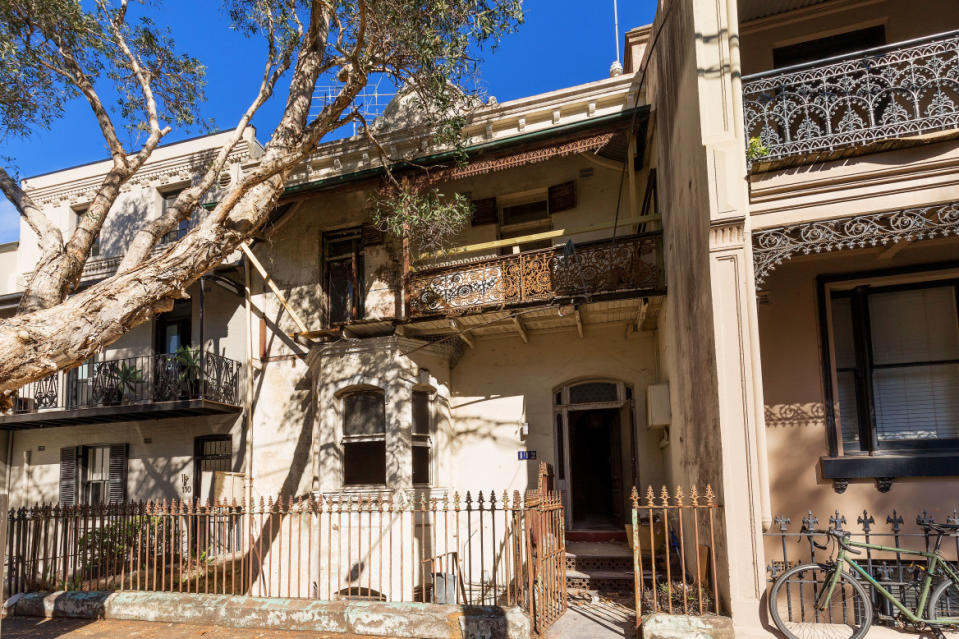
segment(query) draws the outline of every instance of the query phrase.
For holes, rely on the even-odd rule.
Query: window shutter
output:
[[[109,490],[108,501],[112,504],[126,502],[128,455],[128,443],[110,445],[109,474]]]
[[[549,210],[550,214],[574,208],[576,207],[576,201],[575,182],[571,181],[549,187],[548,194]]]
[[[487,224],[495,224],[497,221],[497,214],[496,197],[471,201],[473,212],[470,225],[475,226]]]
[[[77,492],[78,486],[78,447],[63,447],[60,451],[59,501],[61,506],[73,506],[77,504],[78,500]]]
[[[372,224],[368,223],[362,226],[361,233],[363,247],[380,245],[384,243],[384,232]]]

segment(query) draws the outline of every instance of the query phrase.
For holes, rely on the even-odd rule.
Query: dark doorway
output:
[[[195,438],[194,471],[194,498],[202,502],[213,497],[213,472],[230,472],[232,468],[232,437],[228,435],[207,435]]]
[[[622,480],[620,421],[620,410],[615,408],[571,411],[568,415],[570,450],[571,492],[573,527],[579,529],[600,529],[619,528],[622,524],[621,486]]]

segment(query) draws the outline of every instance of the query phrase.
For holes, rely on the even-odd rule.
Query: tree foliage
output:
[[[521,0],[226,0],[224,24],[208,26],[233,29],[264,42],[265,58],[259,87],[251,87],[252,101],[239,113],[235,128],[215,158],[197,170],[190,184],[159,218],[143,219],[113,276],[79,290],[79,278],[91,248],[122,187],[147,160],[164,134],[202,120],[202,62],[177,51],[171,34],[162,24],[163,11],[151,2],[138,3],[151,17],[128,21],[128,0],[0,0],[0,135],[24,135],[47,126],[81,95],[92,110],[114,160],[86,213],[67,239],[2,167],[0,189],[12,201],[37,238],[42,254],[15,317],[0,321],[0,393],[8,394],[24,383],[78,363],[187,295],[186,288],[244,243],[265,223],[292,172],[309,156],[324,136],[349,122],[359,122],[375,146],[382,132],[368,124],[353,100],[372,79],[385,78],[415,97],[416,121],[403,124],[447,144],[457,143],[464,109],[475,103],[470,97],[478,56],[522,21]],[[194,230],[155,253],[160,238],[190,216],[215,185],[224,164],[256,111],[275,94],[281,78],[289,78],[282,115],[257,165],[229,187]],[[382,203],[415,216],[404,225],[425,238],[446,233],[465,218],[462,198],[443,199],[435,190],[400,191]],[[117,126],[148,133],[138,150],[126,149],[118,139]],[[339,92],[318,106],[312,102],[318,81],[336,79]],[[118,108],[109,110],[99,92],[107,85]],[[393,219],[384,212],[381,222],[388,227]],[[432,227],[445,219],[442,230]]]

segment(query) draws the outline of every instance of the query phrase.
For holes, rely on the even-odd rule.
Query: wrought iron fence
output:
[[[959,124],[959,30],[750,76],[743,77],[743,97],[745,124],[749,139],[758,138],[760,145],[751,149],[751,160],[774,160],[807,153],[830,151],[841,147],[952,128]]]
[[[561,501],[556,493],[532,491],[523,499],[518,492],[445,494],[439,498],[398,491],[380,495],[330,494],[298,499],[259,500],[258,504],[155,502],[66,507],[45,505],[10,511],[6,555],[6,596],[25,591],[66,590],[133,590],[226,594],[331,600],[342,599],[482,605],[520,605],[530,612],[538,628],[544,629],[565,610],[565,562],[552,559],[564,553]]]
[[[145,356],[99,361],[63,372],[59,372],[23,386],[17,391],[13,404],[13,413],[34,413],[49,409],[64,410],[197,399],[203,399],[234,405],[239,404],[239,362],[214,353],[183,348],[179,353]]]
[[[765,532],[768,580],[770,585],[788,569],[801,564],[823,562],[832,557],[833,548],[822,549],[815,546],[814,541],[822,545],[825,540],[819,530],[830,527],[849,532],[854,540],[885,546],[930,552],[935,548],[937,534],[928,528],[927,524],[937,520],[925,510],[910,520],[894,509],[890,514],[877,514],[864,510],[849,518],[837,510],[822,520],[810,510],[796,523],[790,517],[776,516],[772,530]],[[878,581],[880,585],[909,607],[914,608],[918,603],[925,566],[924,558],[904,553],[890,552],[864,548],[861,555],[851,558]],[[891,620],[897,611],[888,600],[878,594],[873,586],[850,569],[849,574],[865,587],[879,615],[878,621]],[[783,621],[804,622],[803,614],[812,614],[801,605],[801,592],[782,595],[791,598],[780,607],[780,613],[786,611],[788,618]],[[959,563],[959,537],[944,538],[939,551],[944,560],[956,567]],[[959,523],[959,510],[954,510],[942,520],[948,523]]]
[[[661,233],[655,233],[537,250],[458,265],[415,272],[410,276],[408,312],[411,317],[454,312],[466,312],[573,296],[639,291],[655,292],[664,289]]]
[[[643,613],[656,612],[690,615],[719,614],[717,570],[715,562],[715,517],[720,507],[710,485],[702,495],[694,485],[687,496],[680,486],[671,495],[665,486],[657,495],[649,486],[644,497],[640,497],[634,486],[632,493],[632,526],[630,537],[633,553],[636,621],[636,628],[640,627]]]

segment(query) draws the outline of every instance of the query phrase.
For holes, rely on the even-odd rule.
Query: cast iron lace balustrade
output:
[[[785,261],[796,255],[880,246],[903,241],[907,242],[959,234],[959,201],[937,205],[805,223],[753,232],[753,249],[754,269],[757,286],[765,281],[773,270]]]
[[[558,298],[634,292],[650,293],[663,290],[662,237],[657,233],[578,244],[571,253],[563,246],[526,252],[458,265],[419,271],[412,274],[409,283],[409,313],[411,317],[450,313],[460,313],[534,302],[548,302]]]
[[[769,153],[750,159],[775,160],[791,156],[828,151],[842,147],[953,128],[959,125],[959,30],[750,76],[743,77],[743,101],[747,139],[758,138]]]
[[[68,410],[175,402],[187,400],[206,400],[234,406],[239,405],[239,386],[240,362],[209,352],[201,356],[198,352],[189,356],[182,354],[166,354],[98,361],[89,366],[56,373],[24,386],[17,392],[12,413],[35,413],[50,410]]]

